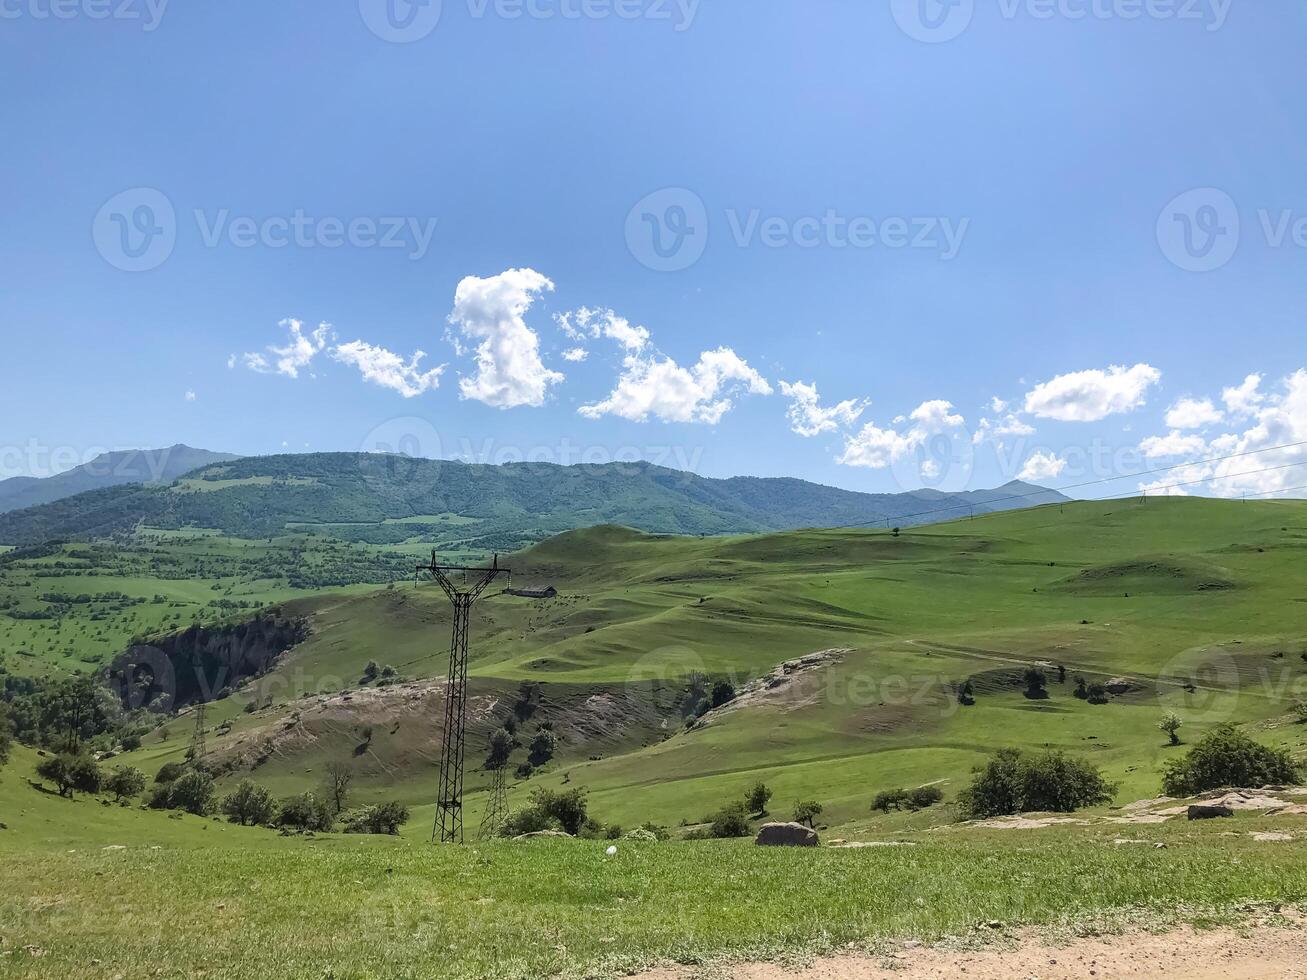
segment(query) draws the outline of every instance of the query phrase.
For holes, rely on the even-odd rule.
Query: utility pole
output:
[[[206,707],[205,702],[201,701],[196,706],[195,726],[190,746],[189,754],[191,762],[198,767],[206,752],[205,731],[205,721]]]
[[[453,609],[452,637],[451,641],[436,816],[432,841],[463,843],[463,795],[468,653],[468,632],[471,608],[476,600],[491,583],[502,574],[512,575],[510,570],[498,567],[498,554],[490,568],[440,565],[433,549],[431,564],[416,567],[419,573],[426,572],[445,590]],[[456,586],[450,575],[463,574],[463,587]]]

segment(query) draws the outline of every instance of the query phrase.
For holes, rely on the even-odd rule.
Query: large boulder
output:
[[[1129,692],[1133,687],[1133,683],[1129,678],[1121,677],[1117,677],[1109,680],[1104,684],[1104,688],[1112,695],[1121,695]]]
[[[815,830],[795,822],[773,822],[762,825],[754,842],[761,846],[784,846],[815,847],[819,845],[819,838]]]
[[[1234,813],[1230,807],[1222,805],[1197,804],[1187,807],[1187,817],[1190,821],[1218,818],[1228,818],[1233,817]]]

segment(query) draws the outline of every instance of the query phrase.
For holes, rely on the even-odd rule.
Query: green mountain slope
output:
[[[290,530],[309,530],[352,541],[386,545],[421,538],[451,550],[510,550],[565,530],[603,524],[622,524],[653,532],[688,534],[739,533],[858,523],[916,523],[1064,500],[1061,494],[1016,482],[996,490],[954,494],[932,492],[868,495],[790,479],[735,478],[719,481],[643,463],[596,465],[513,464],[494,466],[365,454],[311,454],[240,459],[206,467],[169,486],[126,486],[73,497],[22,512],[0,515],[0,543],[22,545],[53,539],[101,535],[143,524],[167,528],[202,527],[246,537],[264,537]]]
[[[620,823],[695,821],[761,779],[773,787],[782,808],[803,797],[821,800],[833,825],[866,818],[876,791],[939,782],[950,799],[989,752],[1001,745],[1061,748],[1090,757],[1120,783],[1122,802],[1157,795],[1162,765],[1176,753],[1155,726],[1165,712],[1180,714],[1187,742],[1225,720],[1250,725],[1259,738],[1307,754],[1307,726],[1293,724],[1292,703],[1307,686],[1307,504],[1166,500],[1073,503],[903,531],[814,531],[722,538],[652,536],[616,527],[567,533],[511,558],[514,586],[556,586],[559,598],[540,602],[491,593],[477,607],[474,617],[469,775],[473,820],[486,779],[477,769],[489,734],[514,712],[524,684],[539,686],[528,726],[551,721],[560,739],[559,758],[512,791],[521,800],[534,785],[588,787],[597,814]],[[264,677],[209,708],[214,760],[285,793],[302,787],[333,758],[358,766],[360,793],[430,806],[447,656],[448,602],[436,587],[406,584],[378,591],[326,595],[290,603],[287,610],[309,616],[311,635]],[[750,693],[693,726],[692,677],[701,674]],[[194,719],[187,713],[169,725],[170,739],[149,738],[140,757],[147,768],[182,757]],[[1078,678],[1092,685],[1124,677],[1124,691],[1099,705],[1074,696]],[[394,665],[404,681],[386,689],[361,684],[367,661]],[[1048,698],[1027,698],[1022,674],[1035,663],[1048,675]],[[834,650],[795,676],[773,684],[779,664]],[[970,680],[976,704],[959,704],[957,688]]]
[[[89,491],[128,484],[168,484],[188,472],[212,464],[237,459],[235,455],[213,452],[179,444],[165,449],[153,450],[135,450],[105,453],[85,464],[48,478],[17,477],[0,481],[0,514],[49,503]]]

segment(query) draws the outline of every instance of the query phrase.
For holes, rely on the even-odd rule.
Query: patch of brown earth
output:
[[[1143,933],[1076,939],[1065,944],[1049,944],[1032,931],[1017,934],[1014,948],[968,950],[916,947],[881,955],[851,955],[823,958],[797,970],[765,963],[732,965],[706,973],[677,967],[641,974],[636,980],[686,980],[706,976],[744,980],[938,980],[961,977],[971,980],[1113,980],[1124,977],[1163,980],[1201,980],[1307,978],[1307,936],[1302,915],[1295,915],[1252,930],[1222,929],[1203,931],[1186,928],[1163,934]]]

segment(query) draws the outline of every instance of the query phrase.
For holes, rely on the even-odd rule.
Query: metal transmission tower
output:
[[[195,726],[190,744],[189,755],[192,762],[198,766],[206,753],[205,730],[205,722],[206,706],[202,700],[196,707]]]
[[[491,783],[487,805],[479,830],[478,839],[485,840],[497,837],[508,815],[506,792],[506,763],[502,763],[490,769]]]
[[[491,568],[440,565],[433,550],[431,564],[417,567],[417,572],[428,572],[445,591],[453,607],[453,618],[436,817],[432,841],[463,843],[463,794],[468,652],[468,632],[471,608],[478,597],[501,574],[511,575],[510,570],[498,567],[498,554]],[[462,573],[462,587],[456,586],[450,576]]]

